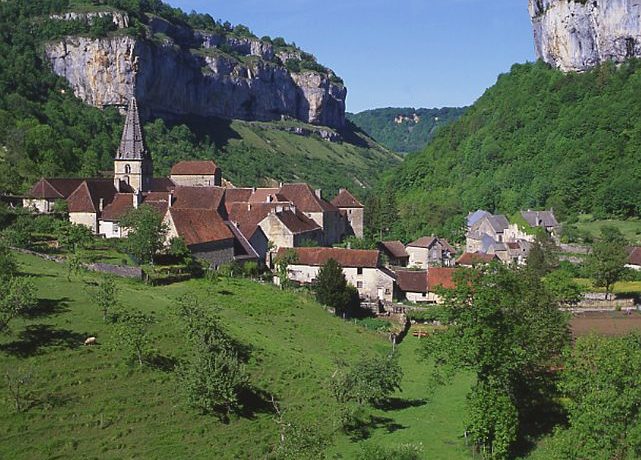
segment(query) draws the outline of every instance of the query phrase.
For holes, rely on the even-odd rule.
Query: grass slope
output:
[[[126,365],[89,292],[77,281],[68,282],[62,266],[21,255],[24,271],[33,276],[43,300],[38,314],[29,319],[13,323],[14,335],[0,341],[0,361],[2,369],[28,365],[35,370],[35,387],[39,402],[25,414],[15,414],[6,406],[0,414],[0,458],[98,458],[212,458],[213,453],[222,458],[262,458],[277,441],[277,429],[268,405],[257,404],[257,411],[224,425],[212,418],[199,415],[187,408],[173,373],[159,369],[137,370]],[[185,352],[181,332],[171,311],[173,300],[188,292],[199,295],[209,305],[220,307],[220,314],[229,331],[253,350],[249,366],[254,384],[265,394],[274,394],[289,411],[291,418],[306,424],[323,422],[323,429],[329,433],[335,407],[329,395],[326,383],[334,368],[333,359],[340,357],[350,360],[388,348],[384,339],[350,326],[329,315],[314,302],[300,295],[242,280],[222,280],[213,285],[198,280],[160,288],[149,288],[135,282],[119,281],[122,305],[155,312],[158,318],[155,347],[166,365]],[[101,345],[93,348],[80,346],[85,337],[96,334]],[[95,275],[86,275],[84,279],[91,280]]]
[[[276,287],[238,279],[222,279],[212,284],[201,279],[154,289],[133,281],[117,280],[123,308],[132,307],[155,313],[159,322],[154,326],[157,367],[140,370],[127,364],[111,335],[110,326],[103,324],[90,284],[99,275],[85,273],[82,280],[67,281],[65,267],[31,256],[18,256],[22,269],[36,282],[41,303],[31,317],[12,322],[13,334],[0,338],[0,369],[31,368],[34,372],[34,405],[25,413],[15,414],[6,400],[0,411],[0,458],[24,459],[62,458],[264,458],[277,442],[278,432],[268,400],[273,393],[287,411],[289,420],[307,426],[319,424],[321,432],[332,433],[336,408],[327,386],[337,358],[353,361],[367,355],[386,352],[390,345],[384,337],[333,317],[304,294],[279,291]],[[186,350],[178,322],[171,312],[174,300],[187,292],[196,295],[217,311],[230,333],[252,349],[248,367],[257,390],[251,411],[225,425],[213,418],[199,415],[187,407],[171,366]],[[430,366],[417,361],[415,354],[417,342],[410,339],[399,347],[405,372],[404,391],[389,410],[375,412],[380,420],[372,430],[372,442],[391,444],[422,441],[429,458],[464,458],[466,452],[458,436],[461,432],[462,406],[468,383],[465,378],[437,391],[429,401],[424,375],[429,375]],[[338,458],[353,458],[360,448],[358,443],[340,435],[331,451]],[[100,345],[86,348],[80,344],[88,336],[97,335]]]

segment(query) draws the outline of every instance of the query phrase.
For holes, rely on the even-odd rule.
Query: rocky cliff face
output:
[[[641,0],[529,0],[529,8],[533,24],[536,50],[538,57],[564,71],[583,71],[608,60],[621,62],[628,58],[641,56]]]
[[[249,38],[236,38],[196,32],[155,19],[150,22],[151,39],[140,39],[124,34],[117,34],[99,39],[84,37],[70,37],[46,45],[46,53],[55,73],[66,78],[79,98],[94,106],[125,105],[133,93],[149,115],[175,118],[190,115],[264,121],[290,117],[306,122],[341,129],[345,123],[345,101],[347,90],[342,84],[333,81],[331,71],[325,74],[308,71],[290,73],[275,56],[272,44]]]

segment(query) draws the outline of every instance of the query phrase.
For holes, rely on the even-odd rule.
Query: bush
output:
[[[427,310],[421,311],[409,311],[406,316],[410,320],[418,322],[435,322],[437,321],[444,324],[449,323],[451,315],[449,310],[443,306],[435,305],[427,308]]]
[[[381,446],[376,444],[368,443],[363,446],[357,457],[358,460],[418,460],[423,458],[423,447],[419,444],[405,444],[389,447]]]
[[[366,318],[357,321],[357,324],[371,331],[382,332],[388,332],[391,328],[391,324],[387,321],[375,318]]]

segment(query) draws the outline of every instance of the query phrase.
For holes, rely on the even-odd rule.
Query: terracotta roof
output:
[[[32,198],[47,199],[51,200],[58,199],[66,199],[73,193],[83,181],[83,179],[62,179],[42,178],[35,184],[27,194],[28,197]]]
[[[81,185],[67,199],[69,212],[79,212],[94,213],[99,212],[100,201],[102,198],[104,207],[108,206],[113,200],[117,192],[111,179],[88,179],[83,181]]]
[[[339,212],[338,208],[332,204],[317,196],[315,192],[308,184],[301,183],[299,184],[285,184],[280,189],[279,194],[283,196],[288,200],[295,204],[298,209],[303,212]]]
[[[390,254],[393,257],[398,259],[407,258],[409,257],[409,254],[406,252],[405,247],[402,242],[398,241],[384,241],[379,243],[378,242],[379,249]]]
[[[167,192],[173,190],[175,186],[174,182],[169,178],[152,178],[151,183],[151,191],[156,192]]]
[[[193,187],[177,186],[173,191],[174,201],[172,206],[178,209],[202,209],[223,210],[222,204],[225,196],[225,189],[218,187]]]
[[[629,254],[628,263],[628,264],[633,265],[641,266],[641,247],[633,247],[628,249]]]
[[[225,188],[225,203],[231,203],[248,202],[250,198],[253,193],[253,189],[249,188]]]
[[[427,287],[430,292],[434,292],[438,287],[449,289],[453,289],[457,287],[453,279],[453,276],[456,271],[456,268],[429,268],[427,276]]]
[[[290,210],[286,210],[281,212],[276,213],[276,217],[294,234],[301,234],[321,230],[321,227],[312,220],[308,218],[303,214],[297,211],[296,213]]]
[[[343,267],[356,268],[377,268],[379,257],[379,251],[373,250],[357,250],[337,248],[281,248],[278,252],[279,257],[280,256],[291,250],[295,251],[298,257],[297,265],[320,266],[324,265],[328,260],[333,259]]]
[[[215,175],[219,169],[217,165],[212,161],[180,161],[171,168],[171,175]]]
[[[234,239],[233,233],[220,216],[214,210],[190,209],[181,209],[169,208],[169,214],[175,226],[179,236],[183,238],[188,246]]]
[[[282,202],[288,202],[288,200],[283,196],[279,194],[279,188],[259,188],[254,191],[247,201],[251,203],[259,203]]]
[[[257,229],[260,222],[273,210],[278,206],[283,206],[272,203],[260,203],[252,204],[245,202],[230,203],[226,202],[226,208],[228,215],[228,220],[236,224],[244,236],[249,240],[253,236]]]
[[[396,272],[396,278],[398,286],[403,292],[413,292],[424,293],[428,292],[428,271],[410,271],[404,270]]]
[[[228,227],[234,236],[234,255],[235,259],[240,260],[255,260],[260,258],[260,257],[253,247],[242,233],[233,223],[229,222],[225,222]]]
[[[408,244],[408,247],[415,247],[428,249],[437,241],[437,237],[422,237]]]
[[[364,208],[363,204],[359,201],[346,189],[340,189],[338,195],[333,199],[331,203],[335,206],[339,208]]]
[[[495,260],[499,260],[496,255],[484,254],[479,252],[473,253],[465,252],[457,261],[457,265],[470,266],[481,264],[486,264],[490,263]]]
[[[101,218],[104,220],[113,221],[117,221],[123,216],[130,210],[133,209],[133,194],[127,193],[117,193],[110,204],[104,208]]]

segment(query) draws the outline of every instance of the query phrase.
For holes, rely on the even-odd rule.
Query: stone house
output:
[[[426,269],[431,266],[452,266],[454,262],[455,249],[445,240],[437,237],[423,237],[407,245],[406,251],[409,255],[409,266],[412,267]]]
[[[377,243],[378,250],[387,258],[387,265],[389,266],[408,267],[410,257],[406,250],[405,245],[400,241],[385,241]]]
[[[427,270],[417,271],[412,271],[404,270],[396,272],[396,276],[399,296],[410,302],[417,303],[430,303],[435,304],[442,303],[442,298],[439,292],[440,288],[447,289],[452,289],[456,287],[453,278],[456,269],[449,267],[432,267]]]
[[[222,176],[221,169],[212,161],[182,161],[175,164],[171,169],[170,178],[176,185],[183,186],[210,187],[220,187],[222,183]]]
[[[487,243],[488,237],[491,241],[501,243],[506,241],[505,233],[510,226],[509,222],[504,215],[493,215],[485,211],[479,210],[468,217],[468,227],[466,243],[466,252],[472,253],[482,251]]]
[[[320,269],[328,260],[333,259],[340,264],[348,283],[357,288],[361,299],[373,301],[378,300],[391,302],[393,298],[395,278],[393,273],[379,265],[380,253],[375,250],[357,250],[337,248],[294,248],[296,249],[281,249],[277,255],[281,256],[291,250],[295,252],[297,259],[295,263],[288,266],[288,276],[292,281],[302,284],[310,284],[314,283]]]
[[[177,209],[170,206],[163,221],[168,225],[167,243],[173,238],[179,237],[183,238],[187,246],[196,257],[206,260],[215,268],[223,264],[233,261],[235,256],[234,235],[228,226],[215,211],[204,209]]]
[[[353,196],[347,189],[341,188],[338,194],[331,202],[331,203],[338,208],[345,220],[344,226],[345,232],[344,236],[355,236],[359,238],[364,238],[364,205]]]
[[[553,236],[556,236],[560,228],[560,226],[554,214],[553,210],[533,211],[528,209],[527,211],[521,211],[521,215],[526,222],[533,228],[539,227],[545,229],[546,232]]]
[[[127,229],[120,225],[120,220],[130,211],[144,205],[153,207],[160,215],[165,215],[169,207],[172,200],[172,193],[160,192],[150,192],[146,193],[120,193],[116,194],[113,200],[109,205],[105,207],[99,218],[99,234],[108,239],[117,238],[123,238],[127,236]]]
[[[88,227],[97,235],[99,231],[99,219],[105,207],[112,202],[117,193],[110,179],[86,179],[81,184],[67,199],[69,218],[70,222]]]
[[[631,247],[627,248],[628,254],[628,259],[626,267],[637,271],[641,271],[641,247]]]
[[[23,208],[30,208],[39,213],[49,213],[53,211],[56,202],[62,200],[67,200],[72,193],[78,188],[84,179],[63,179],[41,178],[27,193],[23,201]]]

